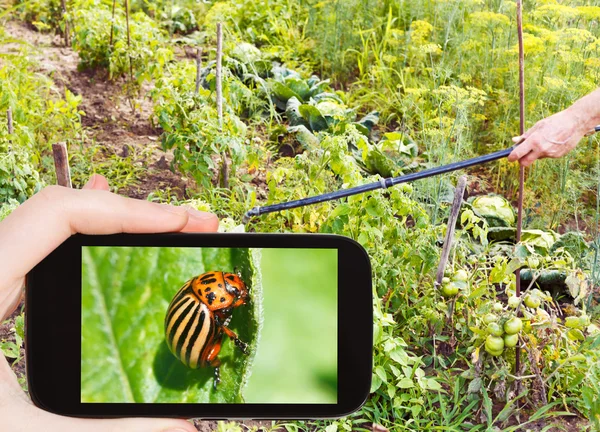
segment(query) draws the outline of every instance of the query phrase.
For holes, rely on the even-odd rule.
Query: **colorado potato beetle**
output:
[[[210,366],[215,368],[214,388],[220,382],[219,373],[220,360],[218,358],[224,334],[228,336],[243,353],[247,354],[247,344],[240,340],[236,334],[228,327],[234,309],[245,304],[249,296],[249,290],[241,277],[233,273],[228,273],[220,271],[210,271],[195,277],[186,282],[176,294],[168,307],[165,319],[165,335],[167,344],[171,352],[182,362],[187,366],[193,369]]]

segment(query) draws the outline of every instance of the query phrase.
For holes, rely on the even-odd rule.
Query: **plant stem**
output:
[[[223,106],[222,83],[222,23],[218,22],[217,25],[217,47],[216,70],[216,97],[219,131],[223,133]],[[221,155],[222,159],[221,175],[222,181],[222,186],[225,188],[229,188],[229,176],[227,160],[227,151],[223,150]]]
[[[57,180],[57,184],[65,187],[72,188],[67,149],[65,141],[52,145],[55,167]]]

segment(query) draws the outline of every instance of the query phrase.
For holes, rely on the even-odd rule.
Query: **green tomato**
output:
[[[541,301],[538,295],[534,294],[527,294],[524,299],[524,302],[526,306],[533,309],[537,308],[541,305]]]
[[[480,255],[478,259],[479,263],[483,263],[481,264],[487,263],[487,257],[484,255]]]
[[[468,274],[465,270],[461,269],[459,269],[454,275],[452,279],[455,281],[461,281],[466,282],[468,279]]]
[[[443,277],[442,280],[442,284],[446,284],[450,283],[450,278],[448,277]]]
[[[453,297],[457,295],[459,290],[458,286],[452,283],[449,283],[442,286],[442,294],[443,296],[448,298]]]
[[[503,327],[505,332],[510,335],[518,334],[522,329],[523,325],[522,324],[522,320],[516,317],[511,318],[505,322],[504,327]]]
[[[502,351],[504,348],[504,339],[501,337],[492,335],[488,335],[485,342],[485,346],[487,351],[495,351],[493,352]]]
[[[470,255],[468,258],[468,263],[472,265],[475,265],[478,261],[478,257],[475,255]]]
[[[527,260],[527,264],[530,268],[535,269],[539,267],[540,262],[538,258],[536,257],[528,257]]]
[[[493,311],[498,313],[503,311],[503,305],[501,303],[497,302],[495,302],[493,306]]]
[[[501,326],[496,322],[492,322],[488,324],[487,329],[488,333],[489,333],[494,336],[502,336],[504,332]]]
[[[518,342],[518,333],[516,334],[508,334],[504,336],[504,346],[507,348],[511,348],[516,346]]]
[[[493,356],[497,357],[501,355],[502,355],[503,351],[504,350],[500,350],[496,351],[490,350],[486,347],[485,349],[487,353],[488,353]]]
[[[491,313],[487,313],[483,318],[484,323],[487,324],[494,322],[495,322],[499,319],[498,318],[495,314]]]
[[[514,309],[515,308],[517,308],[520,302],[520,297],[516,296],[512,296],[508,298],[508,306]]]
[[[568,328],[572,328],[576,329],[581,328],[583,327],[582,322],[579,317],[571,316],[565,318],[565,326]]]

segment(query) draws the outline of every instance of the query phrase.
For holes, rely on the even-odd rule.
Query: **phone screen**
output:
[[[81,403],[259,403],[336,404],[338,399],[338,249],[284,248],[228,248],[83,246],[82,251],[81,373]]]

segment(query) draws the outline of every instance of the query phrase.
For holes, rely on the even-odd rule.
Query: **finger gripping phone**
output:
[[[73,235],[28,274],[26,286],[26,354],[29,391],[36,406],[58,414],[85,417],[152,416],[261,419],[294,419],[340,417],[360,408],[368,396],[372,371],[372,295],[370,262],[361,245],[342,236],[305,234],[170,234]]]

